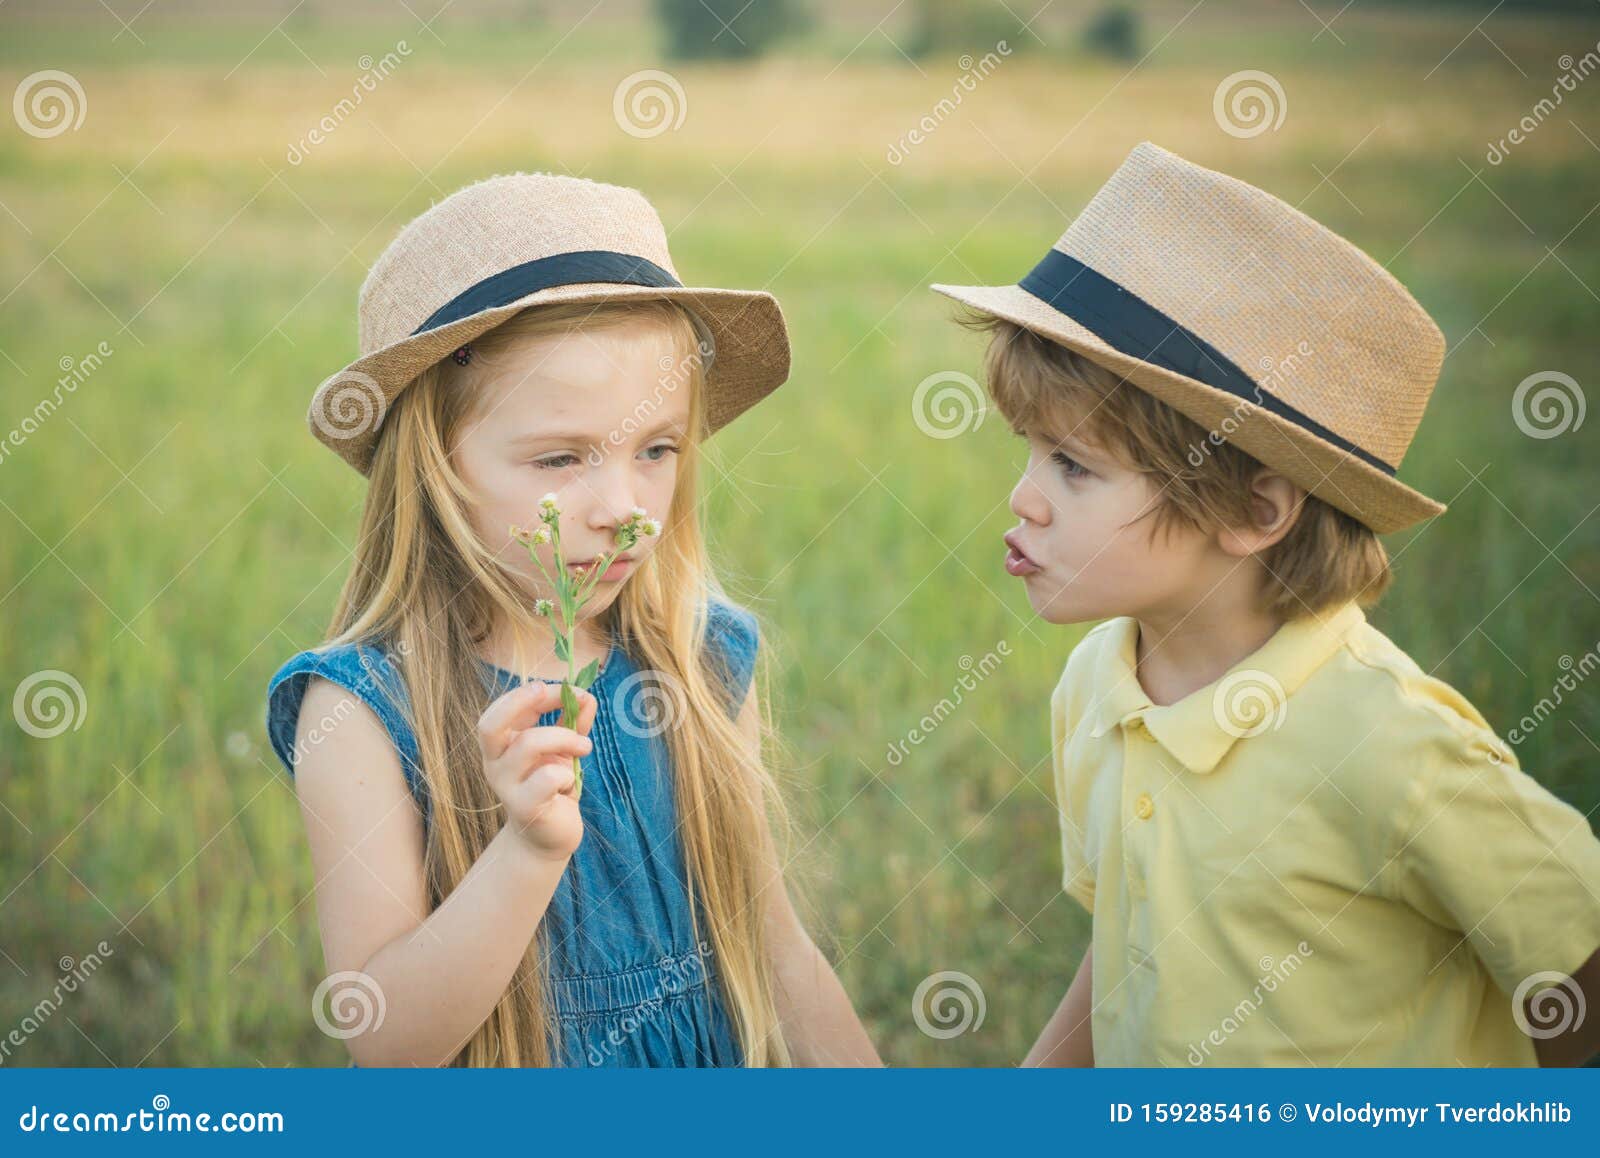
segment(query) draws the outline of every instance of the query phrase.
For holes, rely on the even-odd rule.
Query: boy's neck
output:
[[[1265,644],[1283,623],[1282,618],[1260,607],[1254,593],[1219,593],[1181,610],[1140,613],[1137,650],[1137,677],[1146,694],[1159,706],[1173,703],[1221,678],[1231,668]]]

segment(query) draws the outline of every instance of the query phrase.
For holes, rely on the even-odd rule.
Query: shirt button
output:
[[[1154,810],[1154,802],[1149,793],[1141,793],[1135,801],[1134,810],[1136,817],[1141,820],[1147,820],[1152,817]]]

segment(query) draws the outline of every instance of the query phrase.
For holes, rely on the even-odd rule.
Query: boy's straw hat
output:
[[[1403,286],[1367,254],[1279,199],[1232,177],[1200,167],[1146,141],[1136,147],[1036,267],[1016,285],[990,287],[934,285],[933,290],[1029,329],[1102,364],[1380,534],[1401,529],[1446,509],[1395,478],[1438,376],[1446,345],[1439,329]]]
[[[676,273],[659,216],[639,191],[561,175],[517,173],[489,178],[453,193],[408,224],[380,256],[361,287],[359,298],[359,358],[319,385],[306,417],[313,434],[363,474],[368,473],[378,432],[391,400],[421,372],[521,310],[534,305],[664,298],[684,305],[696,319],[708,365],[705,382],[708,433],[717,430],[779,386],[787,378],[790,356],[784,319],[775,298],[762,291],[684,287]]]

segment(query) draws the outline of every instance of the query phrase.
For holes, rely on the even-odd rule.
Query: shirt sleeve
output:
[[[1070,661],[1051,698],[1051,741],[1054,781],[1063,863],[1063,886],[1066,892],[1089,912],[1093,913],[1096,881],[1092,865],[1087,854],[1084,827],[1087,817],[1080,815],[1076,802],[1086,797],[1073,789],[1073,769],[1067,761],[1068,741],[1076,725],[1070,688],[1072,668]]]
[[[1571,976],[1600,946],[1600,847],[1585,815],[1552,794],[1520,768],[1514,753],[1489,730],[1464,723],[1457,727],[1439,726],[1427,742],[1406,754],[1415,761],[1395,865],[1401,898],[1432,921],[1461,931],[1502,989],[1511,994],[1532,974],[1554,970]]]

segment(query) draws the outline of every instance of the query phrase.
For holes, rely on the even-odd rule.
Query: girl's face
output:
[[[614,549],[616,531],[637,506],[665,525],[676,485],[678,456],[688,437],[692,388],[683,355],[664,324],[642,321],[525,340],[498,358],[451,453],[457,470],[476,495],[471,518],[479,535],[537,596],[553,596],[525,546],[509,537],[510,526],[536,527],[539,498],[552,491],[558,498],[563,552],[570,567],[590,563]],[[604,574],[581,613],[586,619],[603,612],[660,538],[644,536]],[[554,569],[553,545],[537,547],[546,567]]]
[[[1118,616],[1157,613],[1169,605],[1183,603],[1187,589],[1214,571],[1211,538],[1194,528],[1178,525],[1158,533],[1152,512],[1161,496],[1146,476],[1118,462],[1109,452],[1070,435],[1059,440],[1037,432],[1028,432],[1029,462],[1009,501],[1021,524],[1006,534],[1008,573],[1023,579],[1031,605],[1043,619],[1057,624],[1078,623]]]

